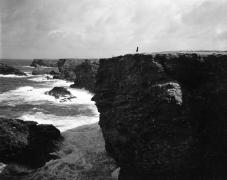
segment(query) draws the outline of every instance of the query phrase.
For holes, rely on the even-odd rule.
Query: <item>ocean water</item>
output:
[[[29,66],[32,61],[30,60],[0,60],[0,61],[17,68],[28,74],[28,76],[4,75],[0,75],[0,117],[11,118],[16,118],[21,119],[27,121],[35,121],[41,124],[52,124],[57,127],[60,131],[64,131],[83,125],[87,124],[91,124],[97,122],[99,118],[99,114],[95,105],[93,101],[91,101],[93,94],[83,89],[73,89],[68,86],[73,83],[62,80],[49,79],[50,75],[31,75],[33,68]],[[64,102],[49,95],[47,95],[44,93],[57,86],[62,86],[67,88],[75,98]]]

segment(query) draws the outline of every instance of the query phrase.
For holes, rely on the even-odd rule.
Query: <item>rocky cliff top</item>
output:
[[[225,170],[226,165],[227,137],[227,80],[227,54],[223,52],[164,52],[166,53],[143,54],[127,55],[100,60],[100,66],[97,74],[94,100],[100,113],[100,122],[106,145],[106,150],[116,161],[121,168],[119,179],[172,179],[176,180],[181,179],[226,179],[227,176]]]

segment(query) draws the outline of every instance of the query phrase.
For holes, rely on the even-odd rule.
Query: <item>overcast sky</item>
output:
[[[147,52],[173,50],[203,50],[208,49],[223,50],[227,50],[227,0],[1,0],[1,8],[0,39],[1,53],[3,58],[46,58],[81,57],[109,57],[127,53],[134,53],[136,49],[136,45],[140,47],[140,52]]]

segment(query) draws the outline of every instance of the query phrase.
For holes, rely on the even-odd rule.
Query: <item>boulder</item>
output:
[[[12,75],[24,76],[28,76],[23,72],[22,72],[19,70],[11,66],[5,65],[7,64],[0,63],[0,74],[7,75],[14,74]]]
[[[172,53],[140,54],[122,56],[100,60],[100,66],[97,75],[94,100],[100,113],[100,125],[104,136],[106,149],[109,154],[115,159],[121,170],[120,170],[119,180],[146,180],[151,179],[158,180],[205,179],[207,180],[218,179],[222,180],[227,179],[226,166],[227,168],[227,123],[226,119],[227,115],[227,54],[223,52],[174,52]]]
[[[33,168],[44,166],[45,162],[57,157],[50,154],[56,150],[58,146],[58,144],[62,138],[59,130],[52,125],[39,125],[35,122],[31,121],[24,121],[16,119],[12,119],[0,118],[0,161],[6,164],[11,163],[15,163],[27,166]]]
[[[71,96],[71,93],[64,87],[54,87],[53,89],[46,93],[48,94],[55,97],[57,99],[61,97],[64,97]]]

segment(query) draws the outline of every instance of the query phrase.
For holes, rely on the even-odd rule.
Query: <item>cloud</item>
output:
[[[47,57],[59,58],[62,57],[107,57],[127,53],[134,53],[136,46],[139,46],[141,51],[147,52],[169,50],[194,49],[226,49],[226,44],[227,0],[127,0],[82,0],[78,1],[72,0],[39,0],[35,1],[27,0],[3,0],[2,19],[2,48],[4,57],[24,58]]]

